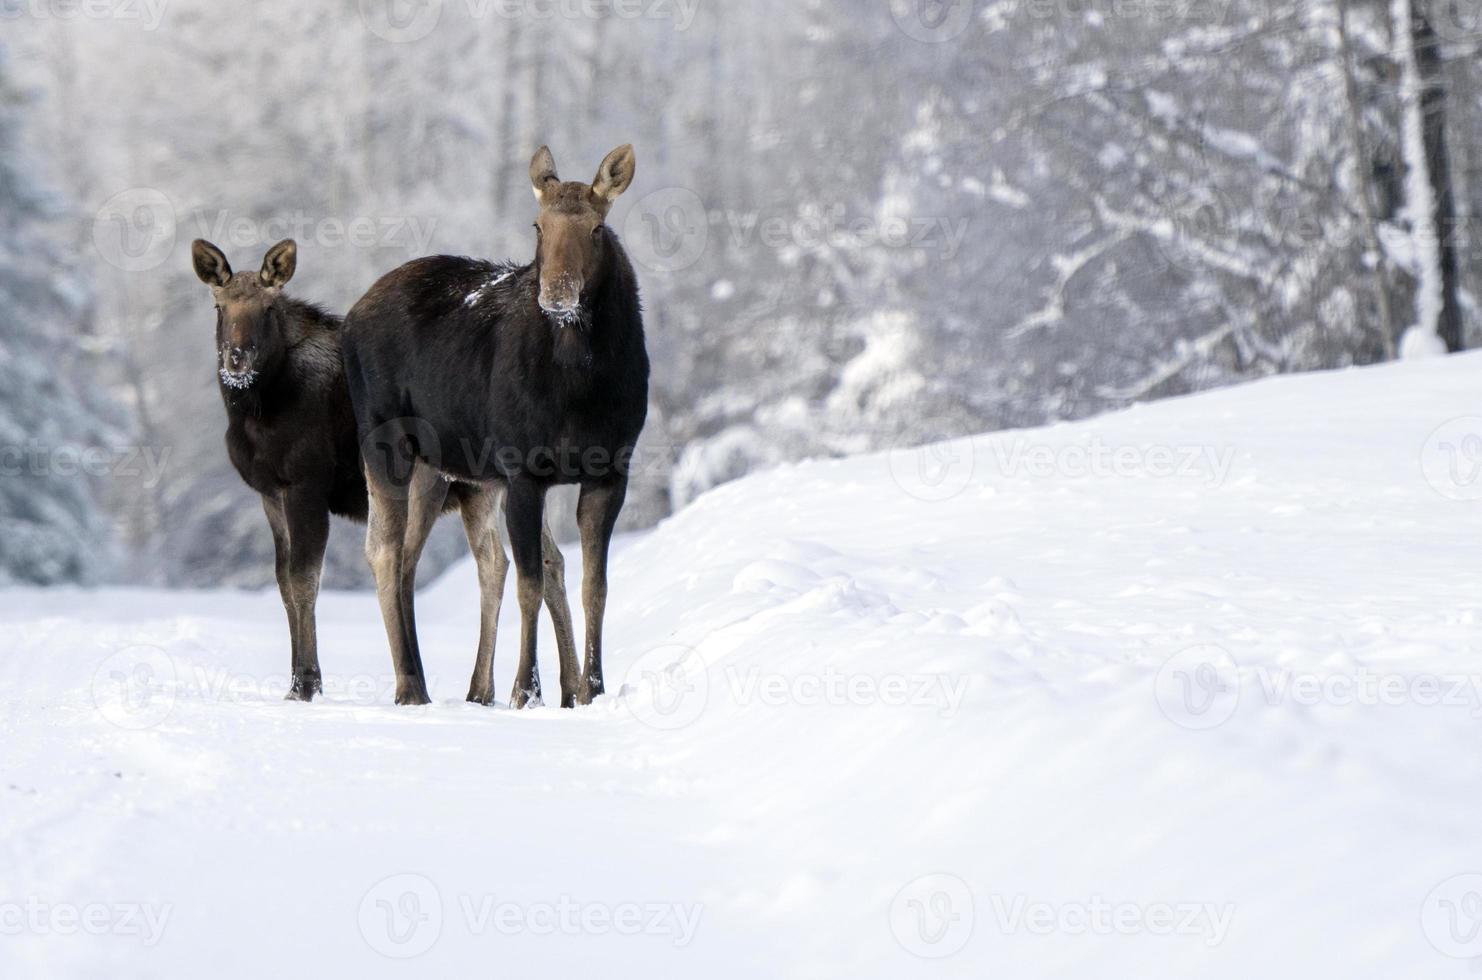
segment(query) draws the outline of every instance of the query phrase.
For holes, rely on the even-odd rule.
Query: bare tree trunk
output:
[[[1429,0],[1410,0],[1412,46],[1420,83],[1420,108],[1422,119],[1425,163],[1432,190],[1433,230],[1437,238],[1441,285],[1441,304],[1436,329],[1448,352],[1456,352],[1463,348],[1461,313],[1458,300],[1458,269],[1455,238],[1457,230],[1453,187],[1446,138],[1446,84],[1443,76],[1439,47],[1441,43],[1432,26],[1428,14]]]
[[[525,68],[525,80],[527,87],[527,100],[521,153],[516,155],[528,160],[538,147],[553,138],[544,128],[550,117],[543,102],[544,90],[544,39],[533,29],[526,32],[528,41]]]
[[[498,141],[493,154],[495,162],[491,176],[493,186],[490,198],[494,206],[496,228],[508,213],[509,196],[518,172],[514,168],[523,155],[515,144],[516,136],[515,121],[518,108],[517,89],[521,56],[521,17],[510,18],[503,48],[502,87],[502,105],[498,122]],[[534,154],[535,147],[525,147],[523,154]]]
[[[607,16],[601,15],[593,18],[592,50],[588,65],[589,72],[585,97],[585,112],[587,126],[595,128],[600,123],[607,81],[606,64],[608,37],[608,25]]]
[[[1380,326],[1385,357],[1393,361],[1396,354],[1396,334],[1390,300],[1386,257],[1379,242],[1369,161],[1363,138],[1356,81],[1354,75],[1347,17],[1348,0],[1336,0],[1339,54],[1344,85],[1346,118],[1357,185],[1359,191],[1366,250],[1374,256],[1377,301],[1380,315]]]

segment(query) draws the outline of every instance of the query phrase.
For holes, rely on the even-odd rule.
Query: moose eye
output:
[[[600,224],[593,228],[591,234],[593,239],[597,239],[600,238],[602,227]]]

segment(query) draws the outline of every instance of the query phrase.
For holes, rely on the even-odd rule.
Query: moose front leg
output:
[[[460,507],[470,548],[475,558],[478,573],[481,607],[479,645],[467,701],[489,705],[494,702],[493,659],[497,637],[497,627],[509,562],[498,534],[497,517],[502,491],[464,488],[461,494]],[[576,661],[572,620],[565,589],[564,560],[546,522],[542,521],[543,584],[545,603],[552,616],[561,667],[561,707],[574,707],[579,685],[579,667]]]
[[[328,505],[315,494],[289,490],[283,509],[288,529],[288,577],[291,589],[295,623],[293,675],[288,696],[290,700],[309,701],[323,692],[322,675],[317,652],[316,606],[329,530]]]
[[[272,532],[275,548],[275,574],[288,625],[291,649],[291,669],[293,676],[297,678],[300,661],[300,627],[298,609],[295,602],[290,567],[291,542],[288,522],[282,501],[279,497],[264,494],[261,500]],[[297,695],[292,685],[287,696],[289,700],[310,700]]]
[[[542,555],[543,508],[545,488],[528,479],[517,478],[510,481],[506,499],[506,519],[517,576],[517,594],[521,619],[521,642],[520,657],[510,698],[511,707],[520,708],[541,702],[541,689],[536,653],[538,617],[544,591],[544,569]]]
[[[583,680],[579,694],[579,703],[586,704],[605,692],[602,662],[602,633],[607,593],[607,563],[610,541],[625,498],[626,479],[619,479],[610,482],[583,484],[578,502],[577,516],[581,539],[583,562],[583,601],[585,620],[585,650]]]
[[[576,658],[572,617],[565,585],[565,560],[546,521],[542,521],[543,586],[546,605],[551,615],[558,651],[560,676],[561,708],[574,708],[580,697],[580,669]]]

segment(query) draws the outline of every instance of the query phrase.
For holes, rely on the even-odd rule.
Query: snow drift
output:
[[[653,532],[619,542],[612,569],[607,697],[588,709],[515,712],[463,704],[478,622],[472,568],[464,565],[422,591],[418,613],[434,705],[421,710],[392,707],[389,658],[372,596],[329,593],[319,609],[326,701],[286,704],[287,637],[276,593],[22,590],[1,593],[0,974],[11,977],[306,974],[704,976],[1460,976],[1482,951],[1482,878],[1479,621],[1482,617],[1482,355],[1254,383],[1079,423],[776,469],[711,490]],[[499,693],[507,695],[515,657],[511,598],[496,660]]]

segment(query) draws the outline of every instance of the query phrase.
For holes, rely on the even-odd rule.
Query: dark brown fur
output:
[[[529,171],[539,205],[536,259],[527,266],[500,266],[465,258],[437,256],[414,260],[382,277],[346,315],[345,372],[363,434],[406,430],[385,444],[396,471],[432,470],[459,479],[507,487],[507,524],[517,571],[522,630],[521,653],[510,703],[518,708],[542,697],[535,653],[536,623],[544,585],[560,648],[562,706],[587,702],[604,691],[601,636],[607,591],[608,545],[624,499],[633,451],[645,420],[649,371],[636,278],[617,237],[603,221],[612,202],[633,179],[633,152],[627,145],[607,155],[592,184],[559,181],[547,149],[538,151]],[[579,484],[578,520],[582,541],[586,644],[583,670],[568,653],[569,620],[551,600],[549,584],[559,554],[542,534],[546,490],[556,484]],[[373,471],[369,479],[372,512],[367,551],[380,582],[389,582],[417,560],[404,543],[415,542],[425,506]],[[398,699],[420,700],[422,668],[409,604],[382,603],[398,679]],[[487,699],[491,667],[480,657],[469,693],[472,700]]]
[[[340,352],[340,318],[281,293],[296,266],[296,246],[290,239],[271,248],[260,271],[234,274],[219,248],[199,239],[191,246],[195,271],[210,288],[215,302],[218,381],[228,417],[226,442],[229,458],[245,482],[260,494],[274,538],[276,577],[289,622],[292,650],[292,677],[288,698],[307,701],[323,691],[318,659],[315,610],[331,513],[360,522],[367,519],[367,493],[359,455],[357,429],[345,385]]]

